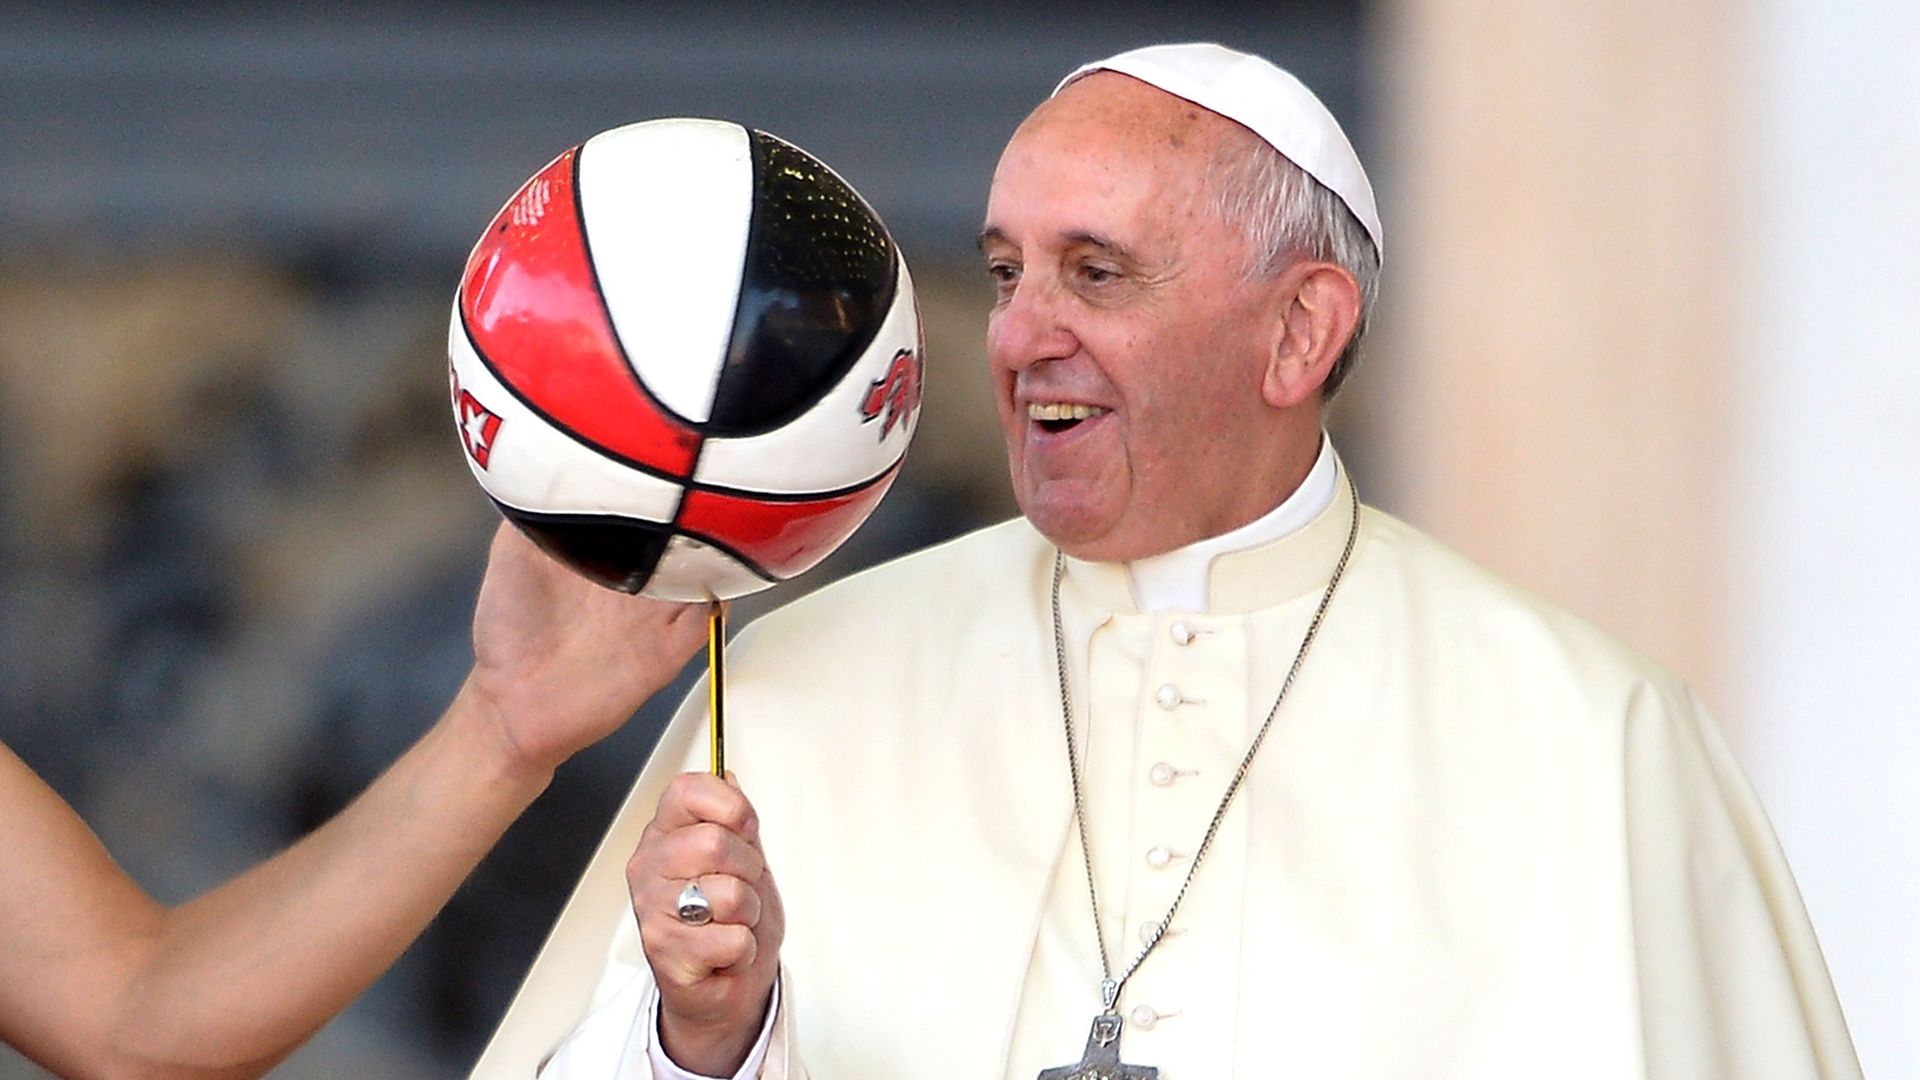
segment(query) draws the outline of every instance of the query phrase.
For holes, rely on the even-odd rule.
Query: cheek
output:
[[[1189,332],[1163,339],[1159,348],[1142,351],[1143,364],[1134,381],[1130,412],[1136,436],[1133,449],[1144,459],[1137,464],[1147,468],[1234,452],[1234,439],[1242,437],[1247,411],[1260,405],[1261,362],[1256,350],[1243,338],[1219,332],[1219,327],[1186,327]]]

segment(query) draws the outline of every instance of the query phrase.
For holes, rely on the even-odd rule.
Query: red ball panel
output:
[[[767,496],[691,488],[682,503],[676,526],[677,530],[736,553],[757,568],[781,580],[798,575],[818,563],[851,535],[872,511],[898,474],[898,466],[857,489],[816,498],[772,499]]]
[[[683,479],[691,473],[702,440],[698,432],[669,413],[646,393],[615,336],[584,242],[576,196],[576,150],[566,152],[528,181],[492,222],[468,260],[460,295],[461,311],[476,351],[506,386],[536,411],[579,440],[648,471]]]

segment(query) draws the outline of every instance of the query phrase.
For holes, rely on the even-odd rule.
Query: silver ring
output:
[[[713,916],[711,903],[695,881],[689,881],[681,891],[677,899],[677,916],[682,923],[692,926],[701,926],[710,923]]]

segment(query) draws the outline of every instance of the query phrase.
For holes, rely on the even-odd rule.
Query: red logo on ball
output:
[[[864,423],[879,419],[884,409],[885,417],[880,434],[882,442],[889,435],[899,420],[912,414],[919,408],[921,397],[921,362],[913,350],[902,349],[895,353],[885,377],[872,383],[860,406]]]
[[[502,423],[501,417],[488,410],[469,392],[459,386],[456,379],[453,385],[454,400],[457,421],[462,441],[469,455],[482,469],[487,468],[495,438]]]

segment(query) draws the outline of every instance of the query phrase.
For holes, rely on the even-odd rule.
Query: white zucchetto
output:
[[[1249,129],[1301,169],[1338,196],[1365,229],[1384,262],[1384,237],[1373,190],[1355,151],[1338,122],[1316,95],[1294,76],[1261,57],[1209,43],[1150,45],[1082,66],[1062,80],[1053,93],[1084,76],[1103,69],[1128,75],[1225,117]]]

